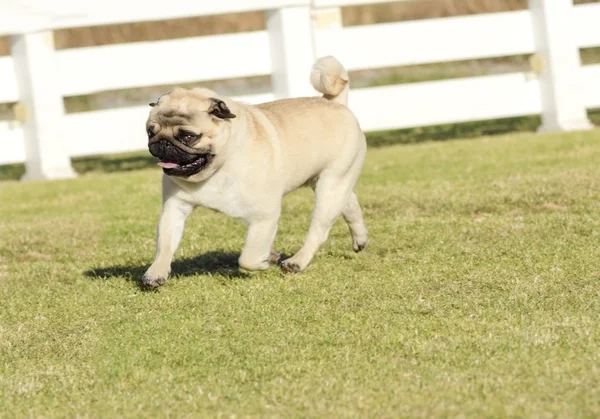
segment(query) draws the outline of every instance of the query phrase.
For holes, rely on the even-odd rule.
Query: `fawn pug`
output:
[[[184,89],[178,88],[160,97],[152,107],[146,124],[149,152],[160,160],[158,164],[163,168],[162,189],[163,208],[158,224],[155,260],[143,276],[142,283],[150,288],[162,285],[170,275],[172,259],[182,237],[185,221],[196,206],[204,206],[244,220],[248,226],[246,240],[237,263],[245,270],[263,270],[278,262],[285,271],[302,272],[326,239],[333,222],[342,214],[350,230],[353,250],[358,252],[367,246],[368,236],[358,199],[353,190],[361,171],[366,152],[366,140],[357,120],[347,106],[349,85],[348,74],[340,62],[332,56],[319,58],[314,64],[310,76],[311,85],[324,96],[286,99],[255,105],[242,104],[204,88]],[[280,261],[280,255],[273,247],[279,220],[283,196],[302,186],[310,186],[315,192],[315,202],[309,229],[302,248],[290,258]]]

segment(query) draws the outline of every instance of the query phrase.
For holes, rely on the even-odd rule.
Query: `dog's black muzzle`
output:
[[[198,173],[210,164],[213,156],[209,150],[204,150],[194,149],[173,139],[167,138],[154,138],[149,141],[148,147],[151,154],[161,160],[161,162],[169,162],[177,165],[173,167],[163,167],[163,172],[167,175],[184,177],[191,176]]]
[[[174,161],[180,164],[186,164],[198,159],[198,154],[193,154],[176,146],[164,138],[155,142],[149,143],[149,150],[152,155],[162,160]]]

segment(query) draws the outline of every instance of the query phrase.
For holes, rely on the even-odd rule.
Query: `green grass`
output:
[[[276,268],[263,273],[241,274],[235,265],[245,234],[243,223],[201,208],[189,218],[170,282],[157,292],[142,292],[135,283],[153,258],[155,224],[160,211],[160,172],[157,167],[105,174],[92,171],[75,180],[21,183],[10,181],[0,183],[0,415],[7,417],[430,417],[600,417],[600,131],[582,133],[546,135],[523,134],[376,148],[371,148],[357,189],[372,239],[367,252],[356,255],[351,251],[348,230],[341,220],[335,224],[328,241],[303,275],[286,275]],[[311,192],[303,190],[287,196],[276,244],[285,254],[297,251],[306,233],[312,201]]]

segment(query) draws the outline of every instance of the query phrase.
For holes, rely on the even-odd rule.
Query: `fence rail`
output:
[[[107,25],[147,21],[156,21],[191,17],[275,9],[298,6],[307,6],[309,2],[305,0],[237,0],[215,1],[171,0],[166,1],[154,0],[92,0],[88,1],[70,0],[0,0],[0,36],[7,35],[21,34],[45,30],[51,30],[101,25]],[[367,0],[363,3],[371,3]]]
[[[184,0],[157,2],[155,7],[139,0],[74,1],[0,0],[0,34],[11,34],[13,42],[12,56],[0,58],[0,103],[19,103],[18,121],[0,122],[1,164],[26,162],[26,178],[57,178],[74,176],[70,163],[70,157],[145,149],[146,141],[143,126],[148,113],[147,106],[64,114],[63,97],[88,94],[111,90],[254,76],[271,75],[273,89],[271,93],[237,97],[252,104],[283,97],[314,94],[308,82],[309,68],[316,57],[333,54],[350,70],[355,70],[531,54],[533,67],[527,72],[395,85],[351,90],[349,105],[357,115],[363,129],[367,131],[540,114],[546,130],[586,129],[591,127],[586,116],[586,109],[600,106],[600,65],[580,66],[579,49],[600,45],[600,31],[595,30],[600,17],[600,3],[573,6],[571,0],[529,0],[529,10],[343,28],[339,6],[381,2],[376,0],[273,0],[211,2]],[[55,51],[52,42],[52,29],[237,12],[252,10],[267,10],[267,30],[172,40],[100,46]],[[175,65],[170,56],[188,59],[191,65]],[[191,51],[199,51],[196,62]]]

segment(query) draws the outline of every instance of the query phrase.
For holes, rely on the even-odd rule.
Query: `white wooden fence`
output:
[[[350,70],[364,69],[525,54],[532,54],[532,71],[527,72],[357,89],[351,90],[350,105],[366,131],[541,114],[544,130],[570,130],[591,128],[585,108],[600,107],[600,65],[580,66],[579,48],[600,45],[600,3],[574,6],[571,0],[529,0],[529,10],[511,12],[350,27],[342,27],[339,6],[381,2],[381,0],[232,0],[219,2],[202,0],[0,0],[0,35],[12,36],[12,56],[0,58],[0,103],[16,103],[17,120],[0,123],[0,164],[26,162],[26,179],[49,179],[75,176],[70,163],[70,157],[138,150],[146,148],[144,124],[148,111],[147,106],[64,114],[63,97],[119,89],[272,74],[272,93],[238,98],[253,103],[284,97],[316,94],[309,86],[308,75],[314,58],[333,53]],[[164,41],[133,43],[54,51],[52,30],[56,29],[238,12],[267,9],[267,30]],[[184,58],[194,65],[174,65],[177,57]]]

